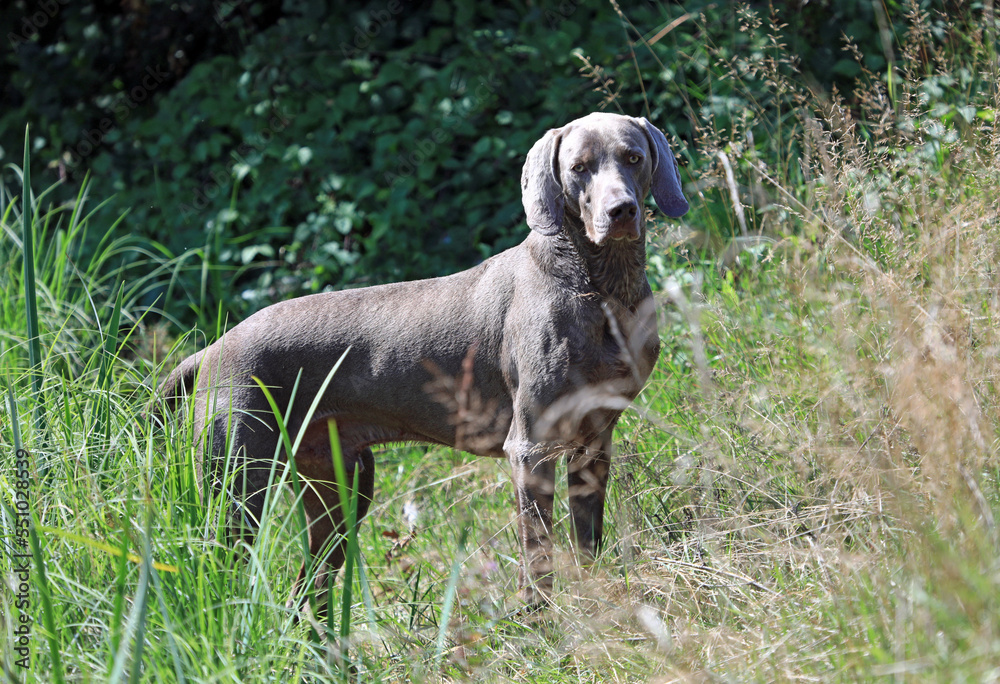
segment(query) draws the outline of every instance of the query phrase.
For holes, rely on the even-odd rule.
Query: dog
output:
[[[287,418],[288,434],[302,436],[293,460],[301,477],[310,551],[318,566],[316,588],[324,587],[344,562],[344,521],[331,454],[328,421],[336,421],[349,486],[357,479],[357,520],[365,516],[373,496],[375,460],[372,445],[410,441],[452,446],[480,456],[507,458],[511,464],[517,504],[517,529],[521,547],[520,597],[529,606],[543,605],[552,595],[553,579],[551,531],[556,457],[568,458],[568,493],[574,543],[581,562],[590,563],[601,547],[605,494],[613,451],[612,428],[651,374],[660,349],[652,293],[645,275],[645,198],[650,192],[663,214],[679,218],[689,209],[666,136],[646,119],[595,112],[545,134],[528,152],[521,179],[522,197],[530,232],[524,242],[462,272],[437,278],[310,295],[269,305],[234,327],[213,344],[182,361],[161,384],[160,394],[171,409],[184,397],[193,402],[194,426],[203,439],[199,459],[211,467],[216,487],[222,487],[221,465],[235,458],[234,519],[248,535],[261,517],[274,458],[288,459],[272,409],[255,379],[267,386],[283,413],[295,397]],[[303,589],[304,563],[292,595]],[[340,365],[324,388],[332,367],[344,355]],[[322,389],[314,414],[307,411]],[[440,395],[455,387],[452,401]]]

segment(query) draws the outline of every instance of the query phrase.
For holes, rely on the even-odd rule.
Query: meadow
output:
[[[192,265],[91,219],[101,200],[82,191],[76,201],[52,209],[24,175],[0,195],[0,378],[2,382],[0,512],[5,586],[0,598],[6,638],[0,651],[6,681],[326,682],[363,681],[613,682],[618,681],[999,681],[1000,675],[1000,446],[997,438],[1000,371],[1000,138],[996,123],[1000,82],[993,15],[959,47],[930,33],[918,11],[888,73],[860,72],[857,105],[798,81],[779,42],[757,62],[728,62],[720,79],[767,78],[782,97],[720,129],[708,108],[695,112],[699,137],[683,154],[707,160],[684,179],[692,211],[676,223],[654,217],[649,234],[649,275],[658,299],[663,349],[652,379],[619,426],[603,551],[594,567],[580,569],[571,558],[564,484],[556,498],[557,581],[553,606],[537,615],[519,612],[513,496],[508,465],[443,448],[401,445],[377,451],[376,500],[352,542],[350,577],[336,585],[328,621],[301,620],[285,603],[302,559],[302,531],[292,490],[273,498],[254,545],[225,545],[225,499],[199,488],[190,418],[181,411],[163,425],[153,411],[156,383],[177,362],[228,323],[186,335],[130,305]],[[109,235],[85,261],[76,258],[87,233]],[[19,553],[30,566],[30,590],[19,594]],[[33,619],[25,636],[19,600]]]

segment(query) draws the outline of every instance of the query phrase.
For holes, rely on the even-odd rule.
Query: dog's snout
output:
[[[635,219],[638,209],[636,202],[628,197],[613,204],[608,210],[608,216],[613,221],[625,219]]]
[[[604,234],[597,241],[599,245],[606,239],[622,239],[633,240],[639,238],[641,234],[641,225],[638,217],[639,211],[639,205],[634,198],[628,195],[618,195],[608,198],[605,202],[605,213],[606,217],[603,222],[604,226],[600,233]]]

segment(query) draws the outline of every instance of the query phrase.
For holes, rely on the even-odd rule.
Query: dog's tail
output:
[[[175,367],[158,387],[150,413],[161,422],[163,409],[173,412],[180,401],[194,392],[195,383],[205,350],[202,350],[188,357]]]

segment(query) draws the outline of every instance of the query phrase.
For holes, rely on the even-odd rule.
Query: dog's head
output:
[[[544,235],[553,235],[559,232],[567,215],[583,223],[588,239],[598,246],[612,240],[634,241],[642,238],[644,227],[643,200],[651,190],[658,207],[668,216],[679,217],[687,212],[688,204],[682,192],[679,174],[671,150],[662,132],[645,119],[605,113],[594,113],[556,129],[550,130],[529,150],[522,174],[522,198],[529,226]]]

